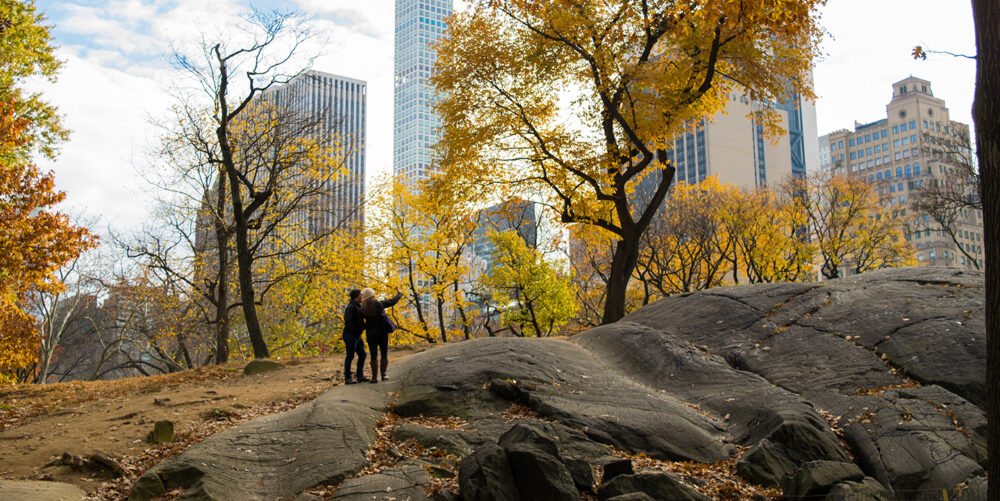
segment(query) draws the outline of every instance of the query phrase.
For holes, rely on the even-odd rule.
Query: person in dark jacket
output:
[[[371,368],[372,374],[371,383],[378,383],[377,374],[381,374],[382,381],[386,380],[386,374],[388,363],[387,351],[388,343],[388,333],[395,329],[384,309],[393,306],[402,298],[402,293],[398,292],[393,298],[385,300],[377,300],[374,296],[374,291],[370,288],[364,288],[361,293],[361,311],[365,318],[366,324],[366,333],[368,345],[371,355]],[[377,353],[381,349],[380,359]]]
[[[344,311],[344,322],[343,339],[345,346],[346,355],[344,367],[344,373],[345,384],[351,384],[369,381],[364,376],[363,372],[366,355],[362,334],[366,327],[366,321],[361,312],[361,290],[354,289],[349,292],[350,300]],[[352,379],[351,362],[357,354],[357,366],[356,377]]]

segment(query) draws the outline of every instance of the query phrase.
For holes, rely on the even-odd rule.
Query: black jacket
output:
[[[385,308],[394,306],[402,297],[402,293],[398,293],[393,298],[385,300],[376,301],[375,313],[371,315],[363,315],[366,319],[367,338],[377,338],[388,335],[388,326],[383,315]]]
[[[344,335],[361,336],[363,331],[366,329],[366,321],[364,316],[361,312],[360,307],[354,300],[350,300],[344,311]]]

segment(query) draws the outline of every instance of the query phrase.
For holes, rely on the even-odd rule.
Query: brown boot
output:
[[[372,377],[370,383],[374,384],[378,382],[378,360],[373,358],[371,361],[371,367]]]
[[[386,374],[387,369],[388,361],[387,359],[383,359],[381,360],[380,369],[381,377],[384,382],[387,379]]]

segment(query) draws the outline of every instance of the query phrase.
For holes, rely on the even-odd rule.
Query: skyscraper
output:
[[[668,152],[668,157],[675,163],[677,170],[675,181],[700,182],[709,176],[717,176],[722,183],[730,183],[745,188],[774,188],[791,176],[805,176],[807,172],[816,170],[817,151],[815,103],[801,99],[797,94],[785,101],[774,105],[782,119],[781,126],[787,132],[775,142],[764,136],[763,123],[750,117],[757,105],[746,96],[732,91],[727,97],[728,103],[724,111],[716,114],[711,120],[702,121],[699,126],[676,138],[674,148]]]
[[[429,148],[437,139],[436,130],[441,123],[433,110],[434,93],[428,81],[437,57],[430,45],[442,37],[446,26],[443,20],[453,12],[452,0],[396,0],[395,16],[393,167],[393,173],[412,181],[426,178],[431,167],[431,153]]]
[[[892,84],[892,96],[886,107],[886,118],[864,124],[855,122],[853,131],[846,129],[837,130],[820,138],[821,148],[816,156],[824,166],[824,172],[860,177],[872,183],[885,205],[899,211],[908,224],[907,239],[917,247],[920,264],[939,266],[981,267],[983,262],[982,212],[966,207],[956,214],[954,239],[928,216],[914,208],[915,195],[925,188],[941,186],[954,182],[956,162],[972,160],[969,125],[951,120],[944,100],[934,96],[929,81],[911,76]]]
[[[367,98],[365,81],[314,70],[310,70],[272,91],[278,105],[318,117],[321,121],[321,130],[329,132],[323,139],[337,142],[333,146],[341,148],[343,153],[334,155],[340,159],[344,154],[343,165],[346,174],[332,179],[318,202],[318,206],[310,210],[309,223],[312,233],[322,233],[334,228],[355,227],[360,228],[364,222],[364,209],[366,161],[366,124]],[[330,169],[338,169],[341,165],[331,165]]]

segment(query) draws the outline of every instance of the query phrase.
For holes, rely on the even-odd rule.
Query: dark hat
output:
[[[350,290],[349,295],[350,299],[354,299],[361,295],[361,291],[358,289],[354,289]]]

